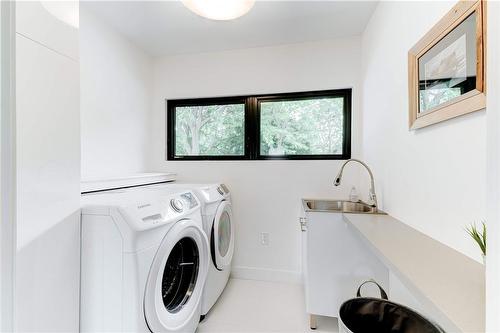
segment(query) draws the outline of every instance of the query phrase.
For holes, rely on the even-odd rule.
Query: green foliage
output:
[[[470,225],[466,229],[467,232],[472,238],[479,246],[483,255],[486,256],[486,225],[483,221],[482,224],[482,231],[479,230],[475,223]]]
[[[233,104],[231,105],[197,106],[189,107],[180,107],[176,109],[176,154],[180,156],[185,155],[244,155],[244,105],[240,104]]]
[[[291,155],[298,154],[302,155],[319,154],[337,154],[342,153],[343,98],[325,98],[322,99],[270,102],[261,102],[261,155]]]
[[[305,155],[314,154],[342,154],[343,124],[343,98],[321,98],[291,101],[261,102],[261,154],[266,155],[301,154]],[[230,105],[221,105],[182,107],[176,108],[176,155],[244,155],[244,104],[232,104]]]

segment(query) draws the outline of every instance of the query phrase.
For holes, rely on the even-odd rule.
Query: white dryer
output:
[[[211,184],[192,187],[201,202],[202,206],[201,212],[203,217],[204,229],[207,235],[209,242],[211,260],[208,269],[207,279],[203,294],[201,312],[203,318],[213,306],[221,295],[227,284],[230,275],[235,241],[235,230],[229,189],[223,184]]]
[[[169,183],[149,187],[152,188],[164,188],[169,190],[176,189],[189,189],[193,191],[201,202],[201,211],[203,219],[204,230],[208,238],[210,250],[210,263],[208,269],[207,279],[203,293],[201,310],[202,318],[206,315],[216,302],[222,293],[226,286],[230,275],[235,243],[235,231],[229,187],[223,184],[195,184]]]
[[[200,316],[202,292],[207,276],[210,249],[202,225],[199,201],[192,191],[151,192],[144,187],[87,194],[82,196],[82,220],[81,307],[81,332],[195,332]]]

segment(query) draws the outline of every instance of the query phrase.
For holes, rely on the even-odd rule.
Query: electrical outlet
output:
[[[262,232],[260,235],[260,241],[261,245],[265,246],[269,246],[270,239],[269,235],[270,234],[266,232]]]

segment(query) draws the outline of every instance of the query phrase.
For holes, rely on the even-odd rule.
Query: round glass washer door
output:
[[[198,247],[193,239],[188,237],[184,237],[177,242],[169,255],[163,272],[162,285],[162,297],[165,308],[171,313],[178,313],[189,300],[194,290],[199,270],[199,251]]]
[[[211,244],[210,244],[213,263],[218,270],[224,270],[230,267],[234,251],[234,230],[233,217],[231,205],[228,201],[222,201],[217,210],[213,223],[211,235]]]
[[[155,256],[147,279],[144,297],[144,313],[147,324],[152,332],[184,332],[189,331],[198,324],[200,307],[199,306],[203,287],[206,280],[208,265],[209,248],[207,240],[200,226],[191,220],[183,220],[176,223],[166,234]]]

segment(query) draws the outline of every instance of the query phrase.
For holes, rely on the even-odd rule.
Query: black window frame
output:
[[[167,131],[166,140],[166,156],[168,161],[192,161],[215,160],[346,160],[351,158],[351,139],[352,103],[352,88],[342,89],[286,93],[208,98],[178,99],[166,99],[166,127]],[[342,154],[292,155],[282,155],[272,156],[260,154],[260,106],[261,102],[303,100],[321,98],[337,98],[341,96],[344,100],[343,107],[343,133]],[[218,156],[210,155],[197,155],[175,156],[175,113],[177,107],[215,105],[223,105],[226,104],[245,104],[244,126],[245,130],[244,137],[244,155],[222,155]]]

